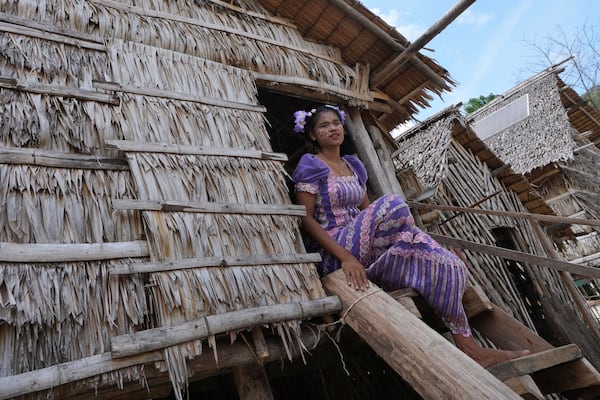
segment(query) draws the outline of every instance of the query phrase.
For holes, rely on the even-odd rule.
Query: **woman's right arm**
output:
[[[349,286],[354,286],[356,290],[366,290],[369,286],[369,282],[367,278],[364,266],[346,249],[330,236],[324,228],[314,219],[315,195],[307,192],[299,191],[296,194],[296,203],[306,207],[306,216],[302,216],[302,226],[305,232],[320,246],[339,260]]]

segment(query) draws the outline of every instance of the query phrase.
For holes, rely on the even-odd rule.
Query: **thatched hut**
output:
[[[508,91],[468,117],[477,133],[485,135],[485,142],[498,157],[525,176],[556,215],[584,219],[600,220],[600,113],[583,99],[559,77],[563,69],[558,65],[540,73]],[[547,228],[564,258],[572,262],[594,267],[600,266],[600,237],[596,226],[572,225],[567,236],[559,225]],[[575,276],[578,285],[585,296],[593,303],[600,297],[600,281],[580,276]],[[506,121],[506,125],[487,129],[502,118]]]
[[[164,397],[174,388],[179,399],[189,382],[232,368],[238,388],[247,388],[248,376],[265,374],[240,365],[298,357],[309,345],[299,321],[339,311],[339,299],[326,296],[314,268],[315,255],[304,253],[297,221],[303,210],[291,204],[286,174],[301,147],[289,124],[292,111],[324,101],[341,104],[348,110],[352,142],[372,173],[371,192],[401,191],[391,171],[389,130],[454,85],[447,72],[431,59],[413,51],[401,62],[390,61],[410,45],[405,38],[357,3],[340,0],[296,3],[280,1],[94,1],[35,2],[14,0],[0,4],[0,52],[0,177],[0,263],[0,398],[139,398]],[[386,68],[388,72],[372,86],[369,73]]]
[[[597,326],[589,326],[589,309],[576,290],[568,273],[550,268],[547,262],[526,257],[524,253],[553,258],[550,239],[531,216],[548,216],[547,221],[555,219],[553,211],[524,176],[498,158],[478,136],[456,106],[442,111],[407,132],[398,139],[399,147],[394,157],[399,177],[405,182],[407,196],[429,232],[440,235],[439,240],[460,247],[469,267],[472,284],[482,287],[492,302],[554,345],[559,345],[568,342],[577,343],[596,366],[600,365],[598,346]],[[509,259],[497,248],[507,248],[520,252],[520,258]],[[451,238],[461,238],[458,242]]]

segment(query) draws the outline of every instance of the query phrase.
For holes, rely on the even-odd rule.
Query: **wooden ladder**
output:
[[[508,361],[488,368],[490,372],[524,399],[544,399],[544,395],[557,393],[569,399],[600,399],[600,374],[584,356],[577,345],[571,344],[559,347],[554,347],[530,329],[492,303],[480,287],[472,286],[467,288],[463,300],[463,304],[470,321],[471,327],[500,348],[511,350],[528,348],[533,354],[517,359]],[[433,328],[441,332],[448,331],[444,325],[418,293],[412,289],[402,289],[388,293],[407,309],[426,322]]]

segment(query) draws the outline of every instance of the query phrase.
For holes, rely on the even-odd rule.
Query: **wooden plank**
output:
[[[376,72],[371,79],[372,86],[375,87],[382,85],[393,73],[398,71],[403,65],[416,55],[416,53],[444,29],[476,0],[461,0],[437,21],[424,33],[414,41],[407,46],[404,50],[392,60],[385,65],[381,70]]]
[[[408,201],[407,203],[410,207],[422,209],[434,209],[444,211],[451,211],[488,215],[504,216],[508,217],[528,219],[532,218],[538,221],[581,225],[588,226],[600,226],[600,220],[563,217],[551,215],[518,212],[494,210],[476,208],[460,207],[445,205],[427,204],[414,201]]]
[[[288,161],[287,155],[283,153],[266,152],[258,150],[253,150],[230,148],[224,148],[200,146],[183,146],[175,144],[144,142],[129,140],[105,140],[107,146],[116,148],[126,152],[139,152],[164,153],[182,155],[216,156],[248,158],[279,161]]]
[[[10,33],[31,37],[73,46],[90,50],[106,52],[106,46],[101,43],[96,43],[84,40],[69,37],[58,34],[50,33],[42,30],[34,29],[20,25],[3,22],[0,22],[0,31]]]
[[[549,258],[484,244],[469,241],[439,234],[429,233],[430,236],[439,243],[444,245],[457,247],[500,257],[533,265],[542,266],[558,270],[577,274],[588,277],[600,278],[600,268],[590,267],[583,266]]]
[[[515,377],[504,381],[505,384],[509,387],[516,393],[520,395],[523,399],[528,400],[544,400],[544,396],[538,387],[533,379],[529,374],[524,376]]]
[[[34,20],[17,16],[12,14],[2,13],[0,15],[0,21],[7,23],[21,26],[62,36],[75,38],[82,41],[95,43],[100,45],[104,45],[104,39],[94,35],[78,31],[70,30],[57,25],[50,25],[38,22]]]
[[[582,353],[578,346],[574,344],[564,346],[550,349],[512,360],[506,361],[491,367],[487,369],[499,379],[503,381],[518,376],[527,375],[561,364],[578,359],[582,358]]]
[[[11,376],[0,377],[0,400],[3,400],[56,387],[136,365],[142,365],[164,360],[162,352],[158,351],[112,360],[110,352],[100,354],[55,365],[45,368]],[[238,341],[230,344],[229,336],[223,340],[218,340],[216,350],[218,358],[216,360],[212,351],[208,351],[188,361],[188,366],[195,373],[191,380],[203,373],[211,373],[235,366],[255,363],[255,358],[244,342]],[[288,356],[288,349],[294,357],[298,355],[296,347],[286,349],[278,337],[267,338],[269,357],[264,361],[279,361]],[[89,389],[69,386],[57,391],[61,394],[60,398],[71,396],[78,398],[85,398],[89,393]],[[301,341],[309,348],[316,346],[324,338],[319,338],[311,332],[302,336]],[[155,368],[150,364],[145,374],[152,374],[156,377]],[[114,385],[111,385],[110,391],[114,391]]]
[[[335,295],[320,299],[259,307],[213,315],[175,325],[155,328],[111,338],[111,352],[113,359],[148,352],[181,343],[204,338],[221,333],[243,329],[261,325],[291,320],[306,319],[336,312],[341,309],[340,301]]]
[[[559,393],[588,388],[593,389],[597,393],[595,386],[600,385],[600,374],[587,359],[583,358],[564,364],[549,368],[543,371],[533,374],[533,377],[541,391],[546,394],[551,393]]]
[[[232,214],[263,215],[273,215],[306,216],[306,211],[305,206],[294,205],[290,204],[258,204],[199,202],[192,202],[171,200],[167,201],[144,200],[130,199],[112,199],[113,210],[140,210],[153,211],[176,212]]]
[[[368,344],[413,388],[424,398],[465,400],[474,399],[520,399],[520,397],[478,364],[399,304],[390,296],[375,285],[371,285],[367,291],[358,291],[347,285],[343,271],[339,270],[321,279],[328,292],[339,296],[343,305],[343,320]]]
[[[112,259],[145,257],[149,257],[149,249],[146,241],[141,240],[139,241],[117,242],[63,244],[59,243],[51,244],[32,244],[22,243],[0,242],[0,262],[31,263],[52,263],[105,260]]]
[[[94,80],[93,85],[94,88],[112,91],[116,91],[145,96],[164,98],[182,101],[199,103],[213,106],[264,113],[267,109],[263,106],[225,100],[218,98],[204,97],[194,96],[189,94],[152,88],[147,88],[131,85],[123,84],[115,82],[109,82]]]
[[[523,324],[508,314],[499,307],[495,306],[493,312],[486,313],[482,313],[470,319],[470,324],[472,328],[478,331],[485,337],[490,340],[499,348],[510,350],[518,350],[527,349],[534,353],[546,350],[553,348],[553,346]]]
[[[50,84],[46,84],[38,82],[28,82],[22,81],[9,77],[0,77],[0,88],[4,88],[26,92],[55,96],[59,97],[76,98],[76,99],[93,101],[115,105],[119,105],[120,99],[112,95],[89,90]]]
[[[150,273],[170,271],[187,269],[209,267],[249,266],[260,265],[296,264],[303,263],[315,263],[321,261],[321,257],[319,253],[296,253],[294,254],[261,254],[238,256],[226,256],[208,257],[190,258],[160,262],[137,263],[123,264],[114,264],[109,267],[109,274],[114,275],[123,275],[139,273]]]
[[[463,306],[468,317],[471,318],[476,316],[482,313],[492,311],[494,310],[494,306],[480,286],[467,286],[463,298]]]
[[[240,400],[273,400],[273,396],[266,372],[262,365],[252,364],[232,368],[232,371],[234,382]]]
[[[105,157],[96,155],[89,155],[66,153],[44,150],[28,148],[12,148],[0,146],[0,163],[9,164],[21,164],[60,168],[90,169],[101,170],[130,170],[126,158]]]

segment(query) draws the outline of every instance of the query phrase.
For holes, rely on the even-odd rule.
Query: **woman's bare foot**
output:
[[[454,340],[457,347],[474,360],[479,363],[482,367],[487,368],[505,361],[525,356],[530,354],[529,350],[512,351],[484,348],[480,347],[471,336],[467,337],[460,335],[453,335]]]

